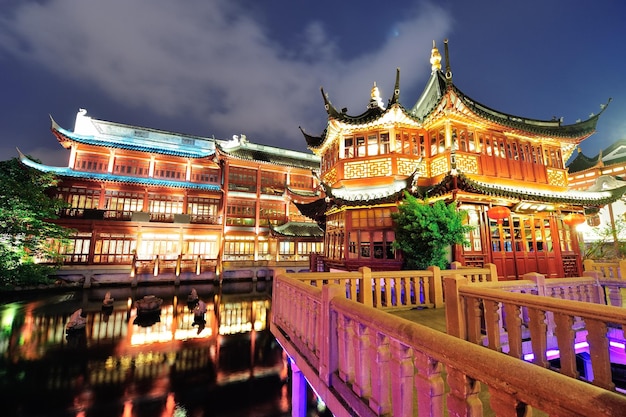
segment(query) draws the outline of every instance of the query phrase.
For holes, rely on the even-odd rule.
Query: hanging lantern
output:
[[[497,221],[500,222],[504,219],[509,217],[510,215],[510,210],[508,207],[502,206],[495,206],[490,208],[487,212],[488,217]]]
[[[572,227],[576,226],[585,222],[585,217],[583,214],[579,213],[570,213],[563,217],[563,222],[567,225]]]

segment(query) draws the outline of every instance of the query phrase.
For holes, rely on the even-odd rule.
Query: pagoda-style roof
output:
[[[188,181],[178,181],[141,177],[117,175],[106,173],[79,171],[74,170],[68,167],[57,167],[45,165],[34,161],[23,154],[18,149],[20,159],[23,164],[39,171],[48,173],[52,173],[60,177],[81,179],[82,180],[101,182],[109,182],[148,186],[188,189],[194,189],[215,192],[221,192],[220,186],[213,184],[186,182]]]
[[[543,190],[529,187],[504,185],[479,181],[472,179],[461,173],[456,175],[449,174],[437,185],[421,191],[422,195],[433,197],[444,195],[455,190],[461,190],[471,193],[523,201],[532,201],[545,203],[578,205],[588,207],[593,206],[600,207],[618,200],[626,191],[626,182],[615,183],[615,188],[605,188],[600,190],[582,191],[571,190],[561,191]]]
[[[59,141],[64,147],[69,148],[72,143],[77,143],[108,148],[120,149],[191,158],[205,158],[214,155],[215,151],[214,139],[181,134],[154,129],[105,121],[94,119],[86,115],[86,110],[82,109],[77,114],[74,133],[60,127],[51,116],[51,129]]]
[[[579,150],[577,156],[567,165],[568,171],[571,174],[582,171],[598,166],[601,162],[601,154],[599,154],[593,158],[588,157]]]
[[[589,157],[585,155],[579,149],[579,152],[575,159],[568,164],[568,169],[570,174],[586,170],[591,168],[626,163],[626,138],[613,143],[608,147],[601,151],[594,157]]]
[[[336,123],[347,125],[363,125],[377,123],[386,124],[384,119],[391,112],[395,112],[395,119],[419,125],[427,124],[432,117],[437,117],[437,110],[451,104],[458,112],[479,120],[485,120],[520,133],[524,133],[559,139],[568,139],[577,143],[594,133],[600,115],[606,108],[609,103],[602,105],[599,114],[591,114],[588,119],[565,125],[560,119],[545,120],[535,119],[508,114],[489,107],[463,93],[452,81],[452,75],[449,63],[443,72],[440,65],[437,61],[422,93],[413,106],[408,111],[399,101],[399,70],[397,70],[396,83],[393,94],[389,101],[389,105],[385,108],[377,97],[378,92],[375,85],[372,91],[372,97],[365,112],[355,116],[349,115],[347,109],[337,110],[322,89],[324,104],[329,119],[327,127],[321,136],[314,136],[307,134],[301,129],[309,148],[314,149],[321,148],[329,136],[329,127]],[[448,50],[446,41],[446,61],[448,61]],[[438,52],[433,44],[433,53]]]
[[[243,135],[240,137],[235,136],[231,141],[222,141],[216,140],[216,147],[220,153],[236,159],[266,163],[283,166],[293,167],[311,170],[318,170],[320,166],[320,158],[313,154],[284,149],[251,143]]]
[[[275,235],[284,237],[317,238],[324,238],[324,232],[317,223],[305,222],[288,222],[279,226],[270,225],[271,232]]]

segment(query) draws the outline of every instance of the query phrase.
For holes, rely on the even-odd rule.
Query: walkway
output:
[[[436,309],[432,308],[416,308],[408,310],[389,311],[389,313],[394,315],[428,327],[446,333],[445,308],[440,308]]]

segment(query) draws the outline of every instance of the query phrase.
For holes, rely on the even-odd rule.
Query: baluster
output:
[[[338,369],[339,377],[344,381],[350,381],[350,372],[352,371],[349,365],[348,354],[350,340],[348,336],[349,331],[350,321],[345,315],[339,315],[337,328],[338,350]]]
[[[533,362],[538,365],[547,368],[549,364],[546,358],[547,338],[547,329],[545,312],[535,308],[529,308],[528,312],[530,320],[529,327],[531,337],[531,341],[534,358]]]
[[[612,380],[612,374],[610,364],[610,358],[607,334],[607,324],[603,321],[588,319],[586,322],[586,328],[588,332],[587,337],[593,372],[593,384],[600,387],[611,391],[615,390],[615,386]]]
[[[467,330],[467,340],[473,343],[477,344],[481,344],[482,335],[481,330],[481,302],[479,299],[471,297],[473,298],[465,298],[466,306]]]
[[[370,332],[369,328],[361,323],[355,322],[355,353],[354,362],[355,374],[354,383],[352,386],[353,391],[362,398],[368,398],[371,394],[371,383],[370,379],[371,373],[371,361],[373,358],[369,356]]]
[[[442,375],[443,367],[441,363],[422,353],[415,351],[415,366],[417,370],[415,382],[418,400],[418,411],[417,415],[432,416],[444,416],[444,404],[445,384]]]
[[[504,304],[505,320],[505,324],[508,337],[509,355],[519,359],[522,359],[522,328],[521,310],[520,306],[512,304]]]
[[[410,416],[414,415],[413,409],[414,395],[414,377],[413,350],[408,346],[392,339],[390,344],[391,350],[391,357],[390,365],[392,393],[392,416]]]
[[[497,351],[501,351],[501,343],[500,336],[501,334],[499,308],[499,302],[488,300],[483,300],[485,326],[487,337],[488,347],[493,350]]]
[[[489,405],[497,417],[529,417],[533,415],[531,407],[515,398],[515,396],[500,390],[490,389]]]
[[[391,300],[392,286],[391,284],[392,280],[388,278],[383,278],[385,290],[385,297],[384,303],[382,303],[381,307],[387,307],[387,308],[391,306]]]
[[[425,276],[421,278],[416,279],[415,286],[415,305],[427,305],[429,306],[435,302],[431,298],[431,294],[430,290],[431,281],[430,277]],[[422,293],[423,295],[423,302],[422,299]]]
[[[371,396],[369,400],[369,407],[378,415],[388,415],[391,411],[391,398],[389,370],[390,364],[390,349],[388,337],[383,334],[372,331],[368,334],[370,339],[368,357],[375,358],[375,362],[371,370]]]
[[[312,328],[313,332],[312,335],[320,335],[320,326],[321,326],[320,322],[319,313],[321,308],[320,304],[313,303],[313,309],[311,317],[312,323]],[[320,348],[321,338],[317,337],[313,337],[312,347],[317,357],[320,357]]]
[[[411,306],[411,284],[412,278],[408,276],[407,276],[403,278],[402,277],[403,284],[404,283],[403,287],[404,297],[403,296],[404,301],[401,304],[405,306]]]
[[[450,390],[446,400],[448,411],[450,416],[483,416],[483,406],[478,396],[481,384],[477,381],[470,378],[458,369],[446,366],[447,376],[447,382]]]
[[[573,327],[574,320],[572,316],[564,313],[554,313],[555,329],[560,355],[560,362],[561,368],[560,373],[574,378],[578,378],[578,372],[576,366],[576,354],[574,347],[576,333]]]

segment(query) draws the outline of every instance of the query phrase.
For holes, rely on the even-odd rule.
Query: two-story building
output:
[[[626,189],[622,186],[595,191],[569,191],[565,162],[580,143],[594,133],[601,111],[586,120],[566,125],[560,120],[538,120],[507,114],[484,105],[462,92],[454,83],[445,42],[445,69],[441,64],[442,56],[433,42],[430,60],[432,72],[421,95],[409,107],[400,103],[400,71],[397,72],[394,90],[386,104],[382,102],[376,83],[371,91],[371,98],[363,113],[351,116],[346,109],[337,109],[322,90],[328,120],[321,136],[314,136],[303,132],[308,147],[321,158],[320,180],[326,194],[325,199],[301,205],[301,210],[310,217],[326,224],[324,251],[326,269],[354,270],[364,265],[377,269],[400,269],[400,255],[393,250],[394,233],[391,215],[406,190],[431,202],[442,199],[467,211],[474,230],[467,236],[469,244],[453,249],[452,259],[474,267],[494,262],[502,279],[514,279],[528,272],[538,272],[551,277],[577,276],[582,274],[580,247],[572,228],[586,207],[600,207],[617,199]]]
[[[61,248],[65,267],[80,265],[112,265],[129,266],[134,262],[145,262],[154,270],[156,258],[162,270],[183,267],[219,274],[222,268],[260,266],[279,263],[296,268],[308,265],[308,253],[320,251],[323,232],[316,223],[302,216],[293,204],[292,192],[314,196],[318,185],[314,172],[319,169],[319,158],[312,154],[250,143],[242,134],[228,141],[182,134],[94,119],[82,109],[78,112],[73,132],[63,128],[52,120],[52,132],[61,145],[69,151],[68,166],[56,167],[40,164],[20,154],[24,164],[42,171],[54,173],[61,179],[55,194],[68,203],[68,208],[60,214],[58,223],[74,230],[70,244]],[[299,233],[280,233],[295,229]]]

